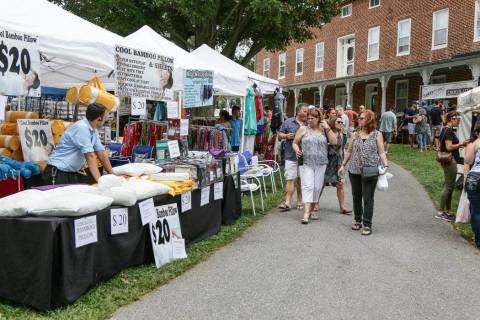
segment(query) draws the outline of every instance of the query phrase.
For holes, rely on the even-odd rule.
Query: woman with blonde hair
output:
[[[352,191],[355,220],[352,226],[352,230],[360,230],[363,226],[362,235],[370,235],[372,232],[372,222],[374,207],[374,196],[379,173],[378,164],[382,163],[386,170],[388,167],[388,161],[384,150],[383,137],[376,129],[376,125],[375,114],[370,110],[366,110],[359,115],[359,128],[355,134],[352,141],[349,146],[342,164],[338,171],[339,175],[343,174],[345,170],[345,166],[349,164],[348,168]]]
[[[319,201],[320,193],[323,186],[325,172],[328,162],[328,143],[333,144],[337,144],[337,139],[335,134],[323,119],[321,110],[317,109],[308,109],[307,125],[300,128],[297,132],[292,145],[295,152],[299,160],[299,168],[301,180],[302,197],[304,205],[304,214],[301,220],[302,224],[308,224],[311,219],[317,220],[319,215],[313,212],[314,205]]]

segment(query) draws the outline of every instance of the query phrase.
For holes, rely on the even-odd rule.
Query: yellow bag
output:
[[[5,124],[0,124],[0,134],[3,135],[18,135],[17,124],[18,123],[3,123]]]
[[[11,158],[12,154],[11,150],[10,150],[6,148],[0,148],[0,156],[4,156],[10,158]]]
[[[13,151],[14,151],[20,148],[20,140],[18,136],[14,135],[0,135],[0,147],[8,148]]]
[[[38,113],[34,112],[14,111],[7,111],[6,114],[5,121],[11,123],[16,123],[17,121],[17,119],[37,119],[39,118]]]

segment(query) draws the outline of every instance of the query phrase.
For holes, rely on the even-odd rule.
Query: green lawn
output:
[[[47,312],[38,312],[30,308],[0,300],[0,320],[8,319],[108,319],[120,307],[138,300],[144,295],[163,285],[211,256],[215,252],[238,238],[250,227],[262,219],[260,200],[257,192],[255,201],[257,216],[253,217],[251,209],[250,197],[246,196],[242,198],[243,215],[234,225],[221,227],[221,231],[216,235],[204,241],[193,245],[187,249],[188,258],[170,263],[158,269],[153,265],[147,265],[126,269],[109,280],[98,285],[71,305]],[[267,186],[268,196],[264,198],[265,212],[276,206],[284,196],[278,179],[277,193],[272,193],[268,181]]]
[[[436,208],[438,207],[444,180],[443,175],[443,171],[438,163],[435,159],[435,152],[433,151],[421,153],[415,148],[411,148],[407,145],[392,145],[389,154],[389,159],[394,162],[400,165],[407,170],[411,172],[424,187],[430,196]],[[470,224],[451,224],[458,230],[465,239],[471,241],[472,237],[472,232]],[[459,190],[455,190],[452,203],[452,210],[456,212],[456,210],[461,193]]]

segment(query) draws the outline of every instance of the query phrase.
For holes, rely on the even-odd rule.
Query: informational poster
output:
[[[213,71],[207,70],[185,70],[183,78],[184,88],[184,92],[183,96],[184,102],[184,108],[191,108],[207,106],[213,106]]]
[[[16,31],[6,28],[0,27],[0,95],[21,96],[28,96],[37,97],[41,96],[40,56],[37,43],[38,37]]]
[[[97,216],[96,215],[74,220],[75,244],[76,248],[87,245],[92,243],[96,243],[98,241],[97,226]]]
[[[52,151],[54,147],[54,142],[51,127],[51,120],[33,119],[17,119],[18,132],[20,137],[24,160],[25,161],[47,161],[49,155]]]
[[[183,239],[181,229],[179,218],[179,211],[176,203],[171,204],[155,207],[155,218],[149,225],[151,239],[154,255],[156,267],[160,267],[165,264],[175,259],[174,256],[174,250],[173,239]],[[179,248],[175,248],[177,253],[180,251]]]
[[[458,97],[460,94],[470,90],[478,86],[477,85],[476,81],[463,81],[459,82],[455,82],[438,84],[428,85],[422,86],[422,100],[430,100],[454,98]]]
[[[168,100],[173,98],[173,74],[174,58],[163,56],[159,54],[128,47],[116,45],[115,50],[115,75],[116,93],[118,96],[131,97],[139,97],[151,100]]]
[[[131,115],[135,116],[136,115],[142,116],[146,114],[146,99],[143,97],[131,97]]]

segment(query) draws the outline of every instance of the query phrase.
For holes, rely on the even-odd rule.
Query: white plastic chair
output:
[[[247,160],[243,154],[239,153],[239,155],[242,159],[245,165],[245,173],[240,176],[243,177],[248,177],[253,176],[259,178],[261,178],[263,183],[265,196],[267,196],[265,177],[270,177],[273,192],[276,192],[276,189],[274,179],[274,175],[273,168],[265,164],[261,164],[259,163],[255,165],[253,161],[253,156],[252,159],[252,165],[249,165]]]
[[[255,204],[254,203],[253,192],[259,191],[261,198],[262,213],[263,211],[264,213],[264,206],[262,189],[260,180],[257,177],[253,176],[248,176],[250,177],[245,177],[240,179],[241,186],[241,192],[244,193],[250,193],[252,207],[253,211],[253,215],[256,216]],[[258,183],[253,183],[249,182],[249,180],[253,180],[257,182]]]
[[[273,174],[278,173],[278,175],[279,175],[282,188],[283,189],[284,187],[282,174],[280,165],[274,160],[262,160],[264,161],[259,161],[259,164],[262,164],[267,165],[273,169]],[[276,184],[275,179],[273,179],[274,183],[274,187],[276,191]]]

